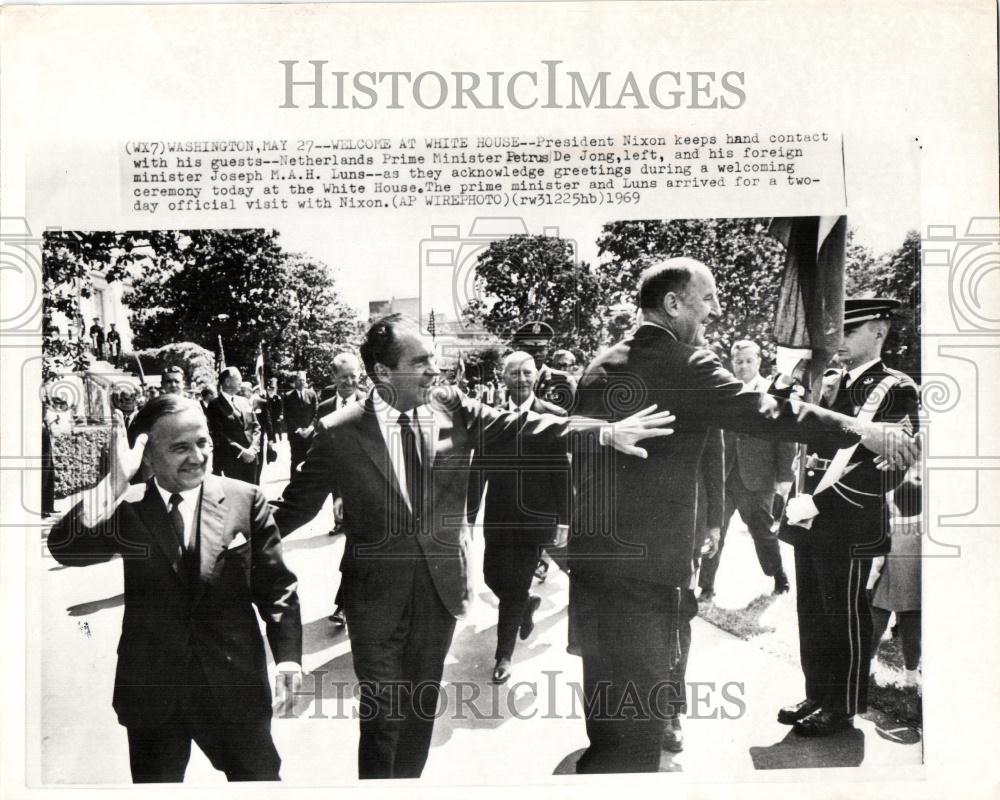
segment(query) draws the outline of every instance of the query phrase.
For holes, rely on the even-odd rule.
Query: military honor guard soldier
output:
[[[825,736],[852,726],[854,714],[866,712],[873,624],[866,589],[873,558],[889,551],[889,512],[886,495],[902,482],[906,469],[880,470],[875,454],[863,448],[822,445],[808,448],[803,483],[789,501],[779,538],[794,545],[801,664],[805,679],[806,699],[779,711],[778,720],[805,736]],[[837,355],[844,369],[830,370],[824,378],[820,406],[868,422],[908,422],[916,430],[919,392],[909,376],[885,366],[880,357],[889,330],[891,313],[901,304],[893,299],[847,299],[845,306],[843,343]]]

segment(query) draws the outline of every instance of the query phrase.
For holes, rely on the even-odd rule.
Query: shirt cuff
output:
[[[277,672],[297,672],[301,671],[301,666],[299,663],[291,661],[285,661],[277,663],[276,668]]]
[[[607,446],[611,444],[612,438],[612,425],[602,425],[599,430],[599,444],[602,446]]]

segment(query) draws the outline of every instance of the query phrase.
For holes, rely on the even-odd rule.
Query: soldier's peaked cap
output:
[[[887,298],[850,298],[845,301],[844,324],[845,329],[868,321],[886,319],[891,319],[893,312],[901,306],[900,301]]]

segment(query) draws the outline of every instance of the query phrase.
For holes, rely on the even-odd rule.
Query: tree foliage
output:
[[[129,309],[135,349],[160,347],[173,342],[189,342],[215,353],[222,338],[227,364],[252,372],[259,346],[263,347],[273,375],[307,368],[315,381],[330,381],[330,361],[336,352],[357,343],[358,325],[355,313],[341,300],[334,280],[324,264],[282,250],[276,231],[251,229],[144,232],[66,232],[46,236],[44,248],[48,318],[57,310],[74,320],[78,315],[78,297],[91,295],[93,274],[103,275],[109,282],[130,276],[131,284],[122,297]],[[50,368],[65,369],[77,350],[81,359],[87,345],[52,335]]]
[[[556,330],[553,346],[579,349],[592,354],[601,342],[603,321],[602,314],[607,305],[601,276],[587,264],[577,262],[571,241],[555,237],[519,235],[492,242],[478,258],[476,269],[477,296],[462,310],[465,318],[506,341],[520,324],[535,320],[544,320]]]
[[[773,320],[784,262],[784,249],[768,232],[769,219],[764,218],[619,221],[606,224],[597,241],[602,260],[601,269],[612,294],[605,302],[634,303],[639,274],[647,267],[668,257],[688,256],[703,262],[713,271],[718,287],[722,317],[706,331],[707,343],[727,350],[739,338],[749,338],[762,343],[766,356],[773,356],[772,334]],[[628,321],[619,314],[615,323],[616,330]]]
[[[900,247],[879,257],[868,251],[852,254],[849,240],[845,285],[848,296],[880,296],[899,300],[903,305],[897,313],[883,351],[886,363],[918,379],[921,372],[920,331],[920,290],[921,241],[919,233],[915,230],[907,233]]]
[[[176,246],[175,233],[153,231],[101,232],[48,231],[43,235],[43,329],[45,333],[45,345],[43,349],[43,381],[47,381],[61,372],[85,370],[91,358],[89,351],[90,344],[85,328],[81,333],[80,298],[89,298],[93,295],[94,275],[100,275],[110,282],[124,278],[135,265],[147,258],[150,252],[171,252]],[[56,321],[60,316],[70,321],[70,331],[58,331]]]

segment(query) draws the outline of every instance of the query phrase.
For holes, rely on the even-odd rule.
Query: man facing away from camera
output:
[[[125,604],[113,701],[120,723],[127,728],[131,772],[134,783],[183,781],[193,739],[228,780],[278,780],[280,761],[270,733],[272,699],[263,643],[254,607],[266,625],[267,638],[277,665],[279,704],[288,704],[301,679],[302,636],[296,577],[283,563],[279,533],[262,492],[256,486],[211,474],[212,445],[203,412],[196,401],[166,393],[144,405],[131,425],[135,446],[128,447],[122,414],[115,412],[110,474],[54,526],[47,540],[50,553],[61,565],[84,566],[123,556]],[[141,463],[152,474],[146,483],[129,486]]]
[[[724,369],[713,352],[693,345],[703,324],[721,315],[713,276],[705,265],[691,258],[674,258],[649,267],[640,277],[638,299],[643,321],[636,331],[591,362],[579,384],[577,411],[591,417],[616,420],[652,403],[676,413],[675,436],[650,441],[647,459],[620,459],[611,454],[582,450],[573,454],[574,498],[569,546],[571,639],[582,652],[585,696],[590,700],[586,722],[590,745],[577,762],[577,772],[652,772],[658,769],[665,718],[673,711],[667,675],[680,656],[678,633],[682,589],[690,584],[696,524],[697,477],[709,429],[722,428],[772,440],[801,441],[818,446],[844,447],[859,444],[886,457],[888,465],[903,464],[914,459],[920,448],[902,427],[868,422],[813,406],[744,390],[743,382]]]
[[[477,448],[533,438],[555,445],[573,435],[605,442],[632,457],[644,455],[636,441],[669,435],[670,414],[648,408],[613,425],[523,411],[502,411],[490,408],[449,387],[434,387],[440,374],[430,340],[421,334],[417,321],[396,313],[373,323],[360,350],[366,371],[376,386],[365,400],[320,420],[310,450],[278,502],[275,518],[284,536],[313,519],[329,494],[341,497],[346,537],[342,589],[353,662],[361,693],[359,772],[361,778],[419,778],[428,755],[444,665],[456,623],[468,600],[469,531],[466,512],[470,457]]]

